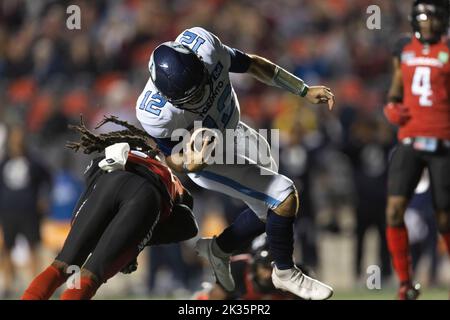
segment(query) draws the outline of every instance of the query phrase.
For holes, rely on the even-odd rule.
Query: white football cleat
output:
[[[234,291],[235,287],[235,283],[231,273],[230,260],[230,255],[223,253],[220,256],[214,253],[212,248],[216,238],[202,238],[197,241],[195,248],[199,255],[200,256],[208,260],[214,272],[215,276],[218,281],[224,288],[226,290],[230,292]]]
[[[301,270],[296,267],[286,270],[280,270],[273,264],[272,281],[275,287],[280,290],[287,291],[306,300],[325,300],[331,297],[333,293],[333,289],[321,282],[305,275]]]

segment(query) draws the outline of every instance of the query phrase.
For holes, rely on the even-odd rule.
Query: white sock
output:
[[[294,270],[293,270],[294,268],[282,270],[278,269],[275,265],[274,268],[275,272],[279,278],[285,279],[289,279],[292,275]],[[301,272],[300,269],[299,271]]]

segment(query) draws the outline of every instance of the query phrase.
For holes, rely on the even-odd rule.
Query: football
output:
[[[210,149],[214,149],[215,145],[218,143],[219,139],[219,135],[217,131],[217,130],[212,129],[208,128],[201,128],[194,130],[191,136],[190,142],[194,151],[196,152],[200,152],[202,148],[203,143],[206,139],[211,147]]]

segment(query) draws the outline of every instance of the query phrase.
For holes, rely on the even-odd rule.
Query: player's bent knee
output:
[[[299,199],[297,191],[294,186],[294,189],[282,203],[275,209],[273,211],[277,214],[281,216],[288,217],[295,217],[298,211],[299,205]]]
[[[387,218],[387,224],[392,227],[402,226],[404,223],[404,215],[407,205],[407,199],[403,197],[389,197],[388,200],[387,208],[386,212]]]

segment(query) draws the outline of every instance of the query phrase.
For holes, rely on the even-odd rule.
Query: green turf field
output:
[[[361,289],[356,290],[336,290],[331,300],[396,300],[396,291],[393,289],[373,290]],[[421,294],[418,300],[449,300],[449,292],[447,289],[431,288],[423,289]],[[130,296],[126,297],[106,297],[109,299],[113,299],[150,300],[163,300],[190,299],[189,295],[185,297],[161,296]]]
[[[332,299],[335,300],[394,300],[396,296],[396,292],[394,289],[374,290],[368,290],[361,289],[359,290],[353,290],[345,291],[336,290]],[[449,291],[446,289],[428,288],[430,289],[423,289],[419,298],[421,300],[449,300]]]

